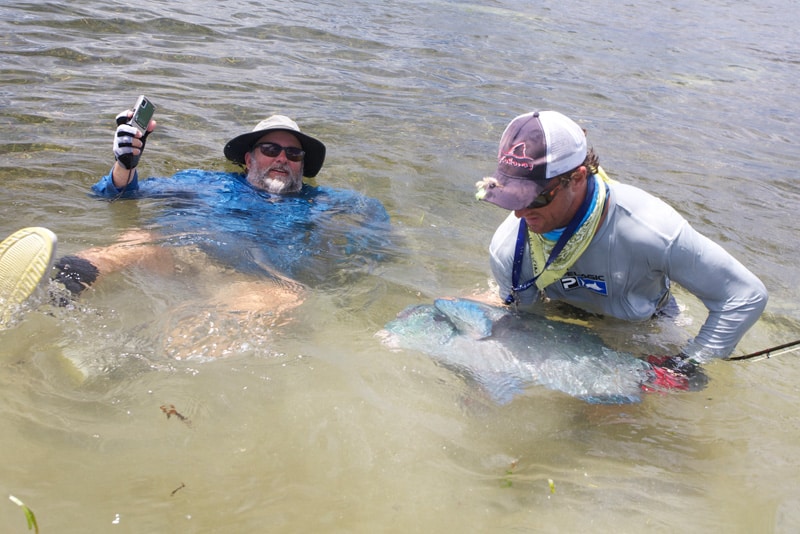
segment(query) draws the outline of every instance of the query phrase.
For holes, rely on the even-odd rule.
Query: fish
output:
[[[581,325],[548,319],[534,314],[521,315],[506,309],[463,298],[438,298],[431,304],[409,305],[375,334],[387,348],[394,350],[408,350],[422,353],[481,387],[493,401],[501,405],[507,404],[530,388],[540,386],[564,393],[592,404],[628,404],[641,402],[643,390],[642,385],[650,379],[652,367],[648,362],[629,353],[614,350],[606,346],[595,332]]]

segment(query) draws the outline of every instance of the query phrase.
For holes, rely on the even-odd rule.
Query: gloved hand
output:
[[[61,258],[56,262],[54,266],[57,271],[55,276],[55,280],[62,283],[73,295],[77,295],[90,286],[97,278],[99,274],[97,267],[88,260],[75,256],[68,255]]]
[[[151,131],[147,131],[140,137],[141,147],[138,154],[134,155],[133,139],[139,134],[139,130],[134,126],[129,123],[131,110],[120,112],[116,117],[117,128],[114,137],[113,150],[116,160],[126,169],[132,169],[136,167],[143,152],[145,147],[146,140]]]
[[[661,391],[669,389],[673,389],[697,391],[703,389],[708,382],[708,378],[698,364],[682,355],[673,356],[651,355],[645,359],[651,366],[648,378],[641,386],[644,391]]]

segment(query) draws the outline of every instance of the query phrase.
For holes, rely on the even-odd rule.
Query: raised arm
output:
[[[138,177],[136,169],[145,146],[147,138],[157,126],[156,120],[150,120],[144,132],[131,123],[134,111],[131,109],[120,112],[115,119],[117,126],[114,136],[113,145],[113,150],[115,161],[110,173],[105,176],[96,184],[92,187],[92,191],[96,194],[103,197],[115,197],[127,191],[134,191],[138,189]]]
[[[151,119],[147,125],[145,133],[138,129],[131,121],[134,111],[128,109],[118,114],[116,118],[117,127],[114,138],[113,149],[116,160],[112,172],[113,183],[118,189],[122,189],[131,182],[140,158],[144,150],[147,138],[157,126],[156,121]]]

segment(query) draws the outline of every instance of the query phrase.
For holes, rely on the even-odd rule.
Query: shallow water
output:
[[[42,532],[273,532],[612,531],[795,532],[800,521],[797,492],[800,422],[795,409],[800,369],[796,352],[761,362],[717,362],[706,369],[712,381],[703,393],[648,396],[640,406],[597,407],[539,388],[501,408],[486,401],[460,378],[421,354],[387,351],[372,335],[406,305],[488,289],[487,244],[505,212],[473,200],[473,183],[492,170],[498,137],[511,117],[533,109],[559,109],[582,123],[609,174],[660,195],[761,277],[771,292],[767,312],[736,350],[742,354],[800,338],[799,291],[794,282],[800,188],[794,172],[800,131],[796,123],[798,10],[788,1],[735,4],[721,0],[667,3],[458,1],[320,2],[107,2],[83,0],[67,3],[10,1],[0,7],[0,160],[2,236],[28,224],[47,226],[58,234],[60,254],[114,242],[121,231],[138,225],[148,209],[133,202],[99,202],[85,192],[110,167],[113,117],[144,92],[157,104],[158,131],[149,139],[140,172],[163,177],[189,167],[230,171],[222,156],[223,143],[273,112],[286,113],[328,144],[328,159],[316,183],[359,190],[384,202],[403,244],[392,258],[352,285],[313,292],[288,325],[242,324],[209,306],[204,295],[219,283],[216,273],[198,269],[167,277],[136,269],[105,279],[73,309],[40,305],[0,334],[1,493],[16,495],[35,511]],[[630,350],[672,344],[697,330],[704,314],[700,303],[678,291],[685,316],[672,328],[589,321],[610,344]],[[223,342],[236,353],[211,362],[170,358],[169,333],[197,316],[203,320],[186,341],[195,348]],[[8,500],[0,506],[0,523],[7,532],[27,532],[23,513]]]

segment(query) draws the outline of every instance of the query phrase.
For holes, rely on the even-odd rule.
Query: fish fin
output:
[[[434,300],[434,306],[442,313],[446,315],[455,326],[459,332],[473,339],[481,339],[491,336],[493,325],[496,321],[507,314],[505,310],[475,301],[467,299],[453,298],[442,298]]]

